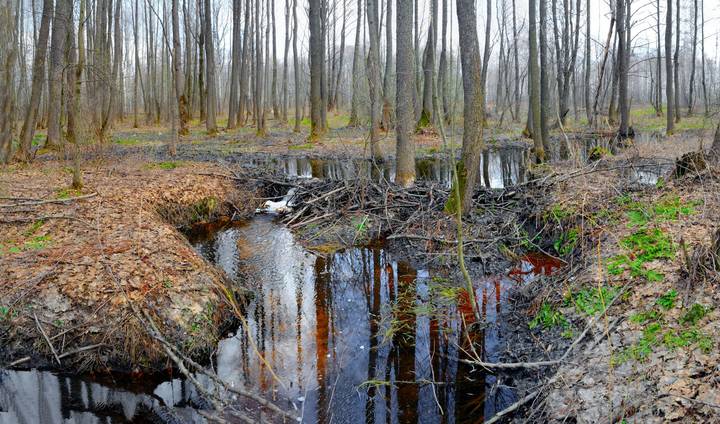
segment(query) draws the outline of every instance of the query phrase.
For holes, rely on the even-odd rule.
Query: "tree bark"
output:
[[[680,0],[676,0],[676,37],[674,55],[673,59],[674,63],[674,72],[673,76],[674,80],[674,100],[675,104],[674,109],[675,123],[679,123],[681,121],[680,102],[680,97],[679,60],[680,29]]]
[[[57,0],[54,13],[51,43],[49,70],[48,93],[49,99],[47,143],[47,147],[57,147],[61,145],[60,123],[62,100],[62,90],[64,70],[65,46],[67,35],[67,27],[72,18],[72,9],[68,10],[66,1],[62,0]]]
[[[53,13],[53,0],[44,0],[41,21],[36,44],[36,49],[33,61],[33,73],[30,99],[26,111],[20,138],[20,149],[18,153],[18,158],[22,161],[29,162],[32,158],[32,142],[35,132],[37,123],[38,113],[44,81],[46,54],[50,28],[50,23]]]
[[[549,136],[548,120],[550,113],[549,109],[551,100],[550,98],[549,79],[548,75],[550,63],[548,55],[547,43],[547,0],[540,0],[540,27],[539,34],[540,56],[540,122],[539,130],[542,135],[542,140],[545,154],[550,151]],[[535,132],[539,129],[535,128]]]
[[[216,80],[215,49],[213,35],[211,0],[204,0],[205,4],[204,23],[205,45],[207,84],[207,92],[206,96],[207,100],[206,111],[206,129],[209,135],[213,135],[217,133],[216,113],[217,103],[217,89]]]
[[[435,71],[435,54],[436,44],[438,0],[431,0],[430,20],[426,44],[423,61],[423,71],[424,81],[422,103],[422,108],[418,124],[419,129],[432,125],[434,119],[432,102],[434,86],[433,76]]]
[[[464,121],[463,141],[461,161],[458,167],[458,172],[461,196],[455,207],[460,206],[463,214],[468,214],[472,209],[474,191],[479,178],[480,160],[484,143],[483,139],[484,101],[482,71],[483,64],[480,55],[476,14],[474,0],[457,0],[457,10],[464,99],[463,117]]]
[[[348,126],[351,127],[356,127],[361,124],[360,117],[360,89],[361,91],[360,73],[362,65],[361,62],[361,51],[360,47],[361,41],[361,26],[363,18],[362,11],[363,0],[358,0],[357,7],[357,17],[354,50],[353,55],[352,78],[352,95],[350,116]]]
[[[586,23],[585,46],[585,64],[584,87],[584,92],[586,115],[589,126],[592,122],[591,95],[591,90],[590,86],[591,76],[591,21],[590,8],[591,4],[590,0],[586,0]]]
[[[667,120],[666,131],[669,136],[674,132],[674,125],[675,109],[673,69],[672,48],[673,39],[672,38],[672,22],[673,16],[672,14],[673,0],[667,0],[667,12],[666,17],[665,40],[666,70],[666,86],[667,108]]]
[[[629,58],[626,33],[626,17],[627,9],[626,0],[617,0],[616,6],[617,10],[617,27],[618,50],[619,104],[620,117],[619,134],[619,138],[625,138],[629,136],[629,110],[628,87],[628,60]]]
[[[697,44],[698,28],[698,0],[693,0],[693,9],[694,13],[693,26],[693,33],[691,53],[691,66],[689,87],[688,110],[688,116],[692,116],[694,107],[694,91],[695,85],[696,63]]]
[[[300,132],[300,126],[302,107],[300,81],[300,69],[297,42],[298,23],[297,12],[297,0],[293,0],[293,24],[294,28],[293,37],[293,50],[294,70],[295,100],[295,117],[294,132]]]
[[[383,97],[382,118],[381,127],[386,131],[391,131],[393,124],[393,110],[391,97],[392,93],[392,86],[391,81],[393,65],[393,48],[392,25],[392,4],[393,0],[388,0],[386,4],[386,53],[385,72],[383,86]]]
[[[413,44],[413,29],[412,24],[413,0],[397,0],[397,42],[396,96],[396,182],[403,187],[408,187],[413,185],[416,177],[415,172],[415,146],[413,141],[414,123],[415,114],[414,109],[415,75],[415,62]]]
[[[382,160],[381,153],[379,147],[379,136],[381,113],[381,84],[379,54],[379,37],[380,37],[378,5],[377,0],[367,0],[366,5],[366,12],[370,45],[369,49],[367,62],[369,91],[370,95],[370,152],[373,160]]]
[[[536,13],[537,9],[536,4],[536,0],[529,0],[529,47],[530,75],[528,79],[529,83],[530,101],[529,114],[531,118],[529,121],[531,124],[530,132],[534,141],[534,152],[536,157],[539,162],[545,162],[545,151],[543,139],[543,134],[541,130],[541,104],[540,81],[540,71],[538,63],[538,49],[537,26]]]
[[[233,25],[231,59],[231,71],[229,83],[229,98],[228,119],[227,128],[232,129],[236,128],[239,103],[238,96],[239,76],[242,58],[241,33],[241,6],[242,0],[233,0]]]
[[[324,106],[323,95],[323,75],[325,71],[325,54],[324,37],[322,29],[323,11],[323,0],[310,0],[309,5],[310,47],[310,85],[311,125],[310,140],[314,142],[322,138],[325,134],[327,130],[327,124],[323,117],[323,110]]]

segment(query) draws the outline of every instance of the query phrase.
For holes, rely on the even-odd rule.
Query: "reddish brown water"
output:
[[[268,217],[259,217],[247,223],[225,227],[213,226],[203,227],[189,237],[194,247],[240,284],[253,287],[257,295],[243,307],[247,324],[219,343],[215,364],[219,376],[230,383],[252,387],[287,409],[297,408],[306,423],[452,423],[479,422],[515,400],[515,394],[491,375],[473,372],[456,359],[468,345],[461,326],[474,320],[467,293],[453,288],[439,273],[415,269],[380,246],[348,249],[322,258],[298,246],[289,230],[275,223]],[[194,387],[179,378],[148,386],[137,382],[100,383],[38,371],[0,373],[0,422],[51,423],[74,417],[93,422],[126,422],[165,421],[174,415],[184,422],[205,422],[196,410],[203,404]],[[558,264],[532,256],[509,275],[476,281],[477,299],[482,308],[483,330],[474,334],[476,348],[484,361],[496,362],[507,343],[504,332],[509,330],[498,323],[510,286],[527,283],[536,274],[549,272]]]

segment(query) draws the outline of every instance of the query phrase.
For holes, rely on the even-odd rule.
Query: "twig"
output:
[[[51,199],[38,201],[34,201],[24,202],[12,204],[0,204],[0,208],[7,208],[23,206],[35,206],[47,204],[64,204],[79,200],[82,200],[94,197],[98,195],[97,193],[91,193],[91,194],[63,199]]]
[[[456,361],[471,365],[475,365],[483,368],[492,369],[508,369],[512,370],[521,369],[534,369],[549,366],[559,365],[565,361],[557,360],[549,361],[529,362],[507,363],[491,363],[479,361],[462,359],[458,358]]]
[[[95,344],[86,346],[69,351],[59,355],[57,359],[63,359],[76,354],[95,349],[106,345],[104,343]],[[31,360],[31,356],[26,356],[8,364],[2,368],[12,368],[19,365]]]
[[[58,365],[62,365],[59,357],[54,347],[41,325],[39,321],[35,312],[33,312],[33,316],[37,327],[39,331],[43,337],[50,348],[52,353],[56,360],[58,364]]]

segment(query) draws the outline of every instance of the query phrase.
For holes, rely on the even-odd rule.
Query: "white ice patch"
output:
[[[291,188],[288,192],[281,200],[277,202],[269,200],[263,203],[262,207],[257,209],[256,213],[284,214],[290,213],[293,209],[294,203],[294,199],[296,188]]]

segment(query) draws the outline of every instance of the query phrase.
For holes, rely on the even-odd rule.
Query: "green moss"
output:
[[[616,287],[599,287],[595,288],[582,289],[577,294],[566,296],[566,304],[574,306],[577,312],[587,314],[585,315],[593,316],[599,313],[603,313],[606,309],[608,304],[618,295],[619,291]]]
[[[456,214],[459,207],[461,207],[466,184],[467,172],[462,161],[458,161],[456,166],[459,183],[459,190],[456,190],[456,186],[454,182],[451,188],[450,193],[444,208],[445,213],[452,215]],[[457,194],[459,191],[459,199]]]
[[[181,161],[164,161],[162,162],[158,162],[150,163],[145,165],[145,169],[151,169],[172,170],[181,167],[185,165],[185,163]]]
[[[686,324],[695,325],[706,316],[709,312],[709,308],[697,303],[696,303],[681,317],[680,321],[682,324]]]
[[[643,277],[652,282],[662,281],[663,275],[656,271],[647,269],[646,264],[655,260],[662,259],[671,259],[675,257],[676,246],[669,237],[657,229],[643,229],[621,240],[620,244],[628,253],[615,256],[609,260],[607,265],[609,273],[613,275],[620,275],[629,269],[631,277]]]
[[[565,329],[570,325],[567,319],[552,305],[546,302],[544,302],[541,306],[536,315],[529,323],[528,325],[531,330],[541,325],[544,328],[561,327]]]
[[[313,143],[307,143],[299,145],[294,145],[288,146],[288,149],[291,150],[307,150],[312,149],[315,147]]]

